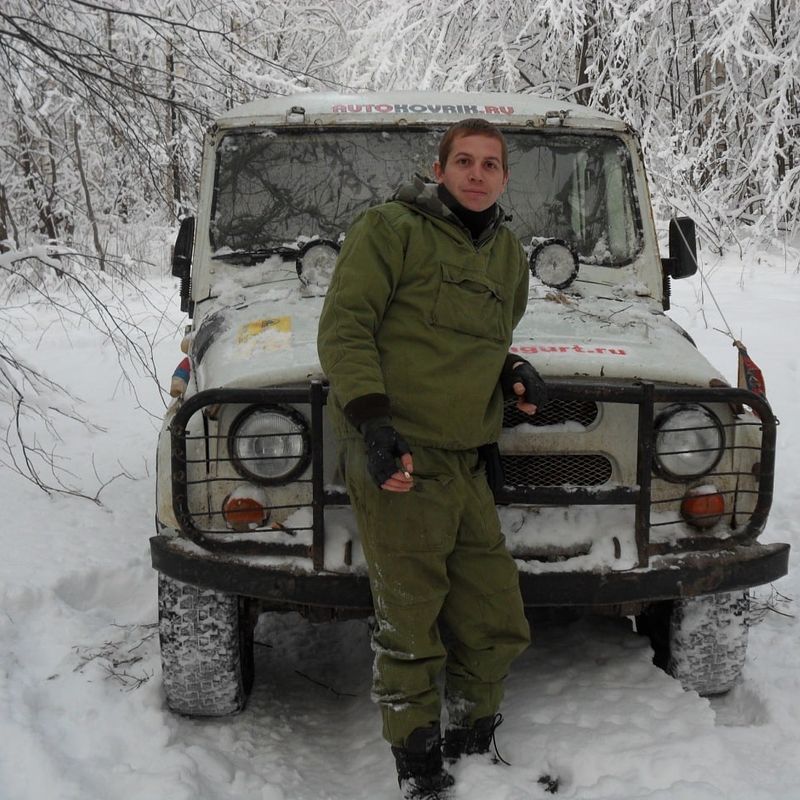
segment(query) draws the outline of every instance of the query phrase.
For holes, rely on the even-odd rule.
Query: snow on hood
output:
[[[532,362],[543,375],[551,377],[583,377],[613,379],[642,379],[708,387],[710,380],[724,377],[702,356],[685,333],[654,304],[640,297],[602,298],[578,298],[558,292],[533,292],[528,308],[515,333],[512,350]],[[305,382],[311,377],[322,377],[316,346],[318,320],[324,298],[303,296],[295,289],[269,289],[259,300],[224,307],[206,316],[195,335],[192,350],[198,390],[219,387],[255,387]]]
[[[582,377],[614,379],[641,379],[695,386],[708,386],[711,379],[724,380],[723,376],[697,349],[687,334],[656,305],[639,297],[622,295],[619,299],[601,298],[580,298],[555,291],[549,291],[530,299],[526,313],[516,330],[511,350],[526,358],[546,377]]]

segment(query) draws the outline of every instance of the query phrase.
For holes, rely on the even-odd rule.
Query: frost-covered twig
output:
[[[295,674],[309,681],[314,684],[331,692],[338,697],[357,697],[358,695],[351,693],[338,691],[329,685],[313,678],[298,670],[295,670]]]
[[[123,631],[124,641],[105,641],[101,647],[88,648],[77,646],[72,648],[80,660],[73,671],[82,673],[88,665],[97,662],[108,678],[120,683],[127,691],[139,688],[153,676],[153,672],[143,671],[139,674],[133,674],[128,670],[132,666],[143,661],[146,656],[133,653],[158,634],[158,623],[142,625],[113,626]],[[130,638],[135,637],[131,645]]]
[[[55,311],[64,324],[69,318],[100,331],[115,351],[120,369],[120,377],[136,397],[137,387],[132,370],[147,376],[158,385],[153,352],[154,340],[126,309],[109,285],[110,278],[68,262],[76,253],[66,248],[41,247],[19,252],[0,253],[0,278],[6,289],[6,295],[26,296],[30,304],[40,303]],[[45,432],[56,445],[60,439],[56,417],[67,419],[93,431],[104,430],[78,411],[79,400],[64,387],[18,356],[7,341],[0,340],[0,402],[5,402],[11,410],[3,441],[5,458],[0,458],[0,464],[11,468],[46,492],[60,493],[88,499],[99,504],[101,492],[113,481],[122,476],[131,477],[124,471],[104,480],[95,472],[99,487],[91,493],[76,487],[64,464],[56,458],[54,446],[43,447],[38,437]],[[159,325],[163,324],[164,313],[161,309]],[[0,310],[0,321],[4,321],[4,314]]]
[[[793,599],[779,592],[774,586],[770,585],[769,595],[765,597],[755,592],[751,592],[749,596],[750,602],[750,624],[753,625],[761,624],[770,612],[793,619],[796,615],[784,609],[788,608],[794,603]]]
[[[145,683],[152,678],[154,673],[145,671],[140,675],[132,675],[124,670],[120,670],[115,664],[113,667],[108,665],[102,665],[107,674],[107,678],[115,681],[122,685],[128,691],[132,691],[139,688]]]

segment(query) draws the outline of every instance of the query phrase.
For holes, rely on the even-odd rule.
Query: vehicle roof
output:
[[[630,129],[624,121],[588,107],[528,94],[494,93],[464,93],[429,91],[393,91],[344,94],[329,92],[312,92],[259,99],[233,108],[218,117],[217,126],[224,128],[247,126],[289,124],[347,124],[450,123],[466,117],[483,117],[500,125],[524,125],[543,126],[547,123],[572,127],[620,131]],[[293,108],[303,111],[292,114]]]

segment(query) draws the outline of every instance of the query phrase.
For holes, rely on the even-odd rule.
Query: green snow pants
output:
[[[344,442],[346,480],[368,566],[376,620],[373,638],[375,657],[373,697],[382,709],[384,737],[394,746],[402,746],[412,730],[440,722],[441,700],[437,680],[444,669],[445,700],[451,726],[466,726],[497,711],[503,695],[503,682],[512,661],[530,644],[530,633],[522,603],[516,566],[506,548],[493,499],[476,451],[450,451],[414,446],[414,490],[403,494],[378,489],[367,473],[364,446],[360,439]],[[440,634],[439,622],[444,622],[446,646]]]

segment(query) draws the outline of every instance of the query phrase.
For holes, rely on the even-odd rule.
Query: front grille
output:
[[[576,422],[584,427],[589,427],[598,417],[598,405],[595,401],[581,399],[573,400],[563,400],[555,398],[548,402],[532,416],[525,413],[517,408],[516,400],[508,400],[504,405],[503,428],[513,428],[523,423],[539,427],[557,425],[572,422]]]
[[[605,456],[596,454],[554,454],[552,455],[508,455],[502,456],[505,484],[514,487],[530,486],[534,487],[553,486],[598,486],[606,483],[611,479],[612,469],[610,461]]]

